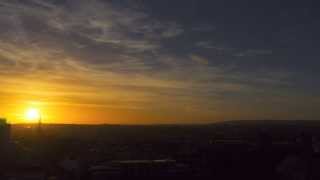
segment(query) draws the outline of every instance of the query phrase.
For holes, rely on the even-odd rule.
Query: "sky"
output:
[[[40,110],[44,122],[52,123],[158,124],[185,123],[210,123],[228,120],[267,119],[320,119],[320,82],[319,78],[320,16],[317,4],[301,1],[205,0],[0,0],[0,84],[0,117],[6,117],[12,123],[25,122],[24,111],[29,108],[36,108]]]

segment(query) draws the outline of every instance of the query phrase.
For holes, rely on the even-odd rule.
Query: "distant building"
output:
[[[2,151],[9,146],[10,142],[11,127],[10,124],[8,124],[6,119],[2,118],[0,118],[0,150]]]
[[[8,167],[8,163],[10,162],[10,154],[9,156],[10,150],[10,140],[11,126],[8,124],[7,123],[6,119],[2,119],[1,117],[0,122],[0,175],[4,173]]]

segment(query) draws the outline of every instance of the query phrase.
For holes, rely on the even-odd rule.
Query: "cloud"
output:
[[[225,54],[237,57],[246,57],[261,56],[272,55],[273,53],[273,51],[269,49],[249,49],[237,48],[229,47],[222,45],[217,45],[210,41],[199,41],[195,43],[195,46],[202,49],[206,49],[213,50],[225,53]]]
[[[231,52],[235,50],[235,48],[227,47],[223,45],[215,45],[210,41],[199,41],[195,43],[195,46],[199,48],[208,49],[213,49],[217,51],[220,51]]]
[[[240,52],[234,54],[234,56],[239,57],[257,56],[259,56],[272,55],[273,53],[273,51],[272,50],[262,49],[248,49],[248,50]]]
[[[114,5],[110,2],[103,2],[95,0],[89,2],[84,0],[78,1],[66,1],[67,3],[63,5],[57,5],[46,1],[36,0],[29,0],[24,3],[18,3],[10,1],[6,1],[2,2],[2,9],[6,9],[7,17],[15,17],[14,23],[18,23],[24,18],[29,16],[32,19],[37,19],[41,23],[45,23],[52,30],[65,35],[70,34],[74,34],[97,43],[107,44],[137,52],[153,51],[158,49],[162,46],[160,42],[161,38],[173,38],[183,33],[184,31],[181,26],[180,26],[174,22],[161,22],[152,18],[142,11],[138,11],[128,8],[121,8]],[[21,33],[19,37],[24,36]]]
[[[213,50],[222,52],[231,56],[251,56],[270,55],[272,51],[256,49],[237,49],[208,40],[204,41],[196,39],[194,44],[193,36],[187,39],[186,43],[179,41],[186,31],[184,26],[178,22],[162,21],[139,9],[114,5],[111,1],[85,0],[69,0],[59,4],[52,1],[37,0],[15,1],[0,1],[0,81],[4,88],[0,89],[0,103],[13,97],[22,101],[36,99],[54,105],[81,106],[136,110],[148,112],[171,112],[175,113],[179,111],[187,113],[192,110],[212,115],[225,108],[232,107],[253,97],[250,95],[264,96],[263,87],[287,87],[290,80],[290,75],[283,75],[275,70],[269,71],[256,68],[254,72],[245,72],[240,70],[227,60],[212,56]],[[215,30],[213,26],[200,26],[193,29],[197,33]],[[189,52],[178,53],[185,46],[191,47]],[[173,48],[166,46],[168,42],[180,44]],[[276,88],[270,91],[281,94],[284,90]],[[218,59],[223,63],[216,63]]]
[[[119,63],[116,61],[108,63],[96,64],[77,59],[77,56],[61,50],[42,47],[27,47],[5,43],[0,43],[0,53],[6,61],[0,62],[2,73],[1,83],[5,86],[9,88],[11,93],[15,90],[15,94],[24,94],[28,97],[36,97],[49,103],[59,104],[80,105],[85,107],[86,103],[89,107],[96,106],[102,107],[106,103],[108,108],[112,107],[111,102],[115,101],[118,102],[113,108],[142,109],[149,109],[145,104],[158,102],[156,107],[176,106],[176,108],[183,108],[185,104],[192,104],[193,109],[201,109],[208,105],[208,99],[216,99],[215,103],[221,102],[224,93],[242,93],[248,91],[252,91],[256,88],[250,84],[253,82],[262,82],[260,79],[270,77],[266,74],[262,74],[254,79],[243,74],[237,74],[231,73],[226,67],[212,67],[208,66],[209,60],[202,56],[194,54],[190,55],[191,64],[186,64],[178,57],[169,55],[157,57],[161,60],[172,58],[167,64],[172,68],[163,70],[155,70],[142,60],[133,56],[120,56]],[[278,82],[265,81],[265,83],[274,84]],[[56,99],[59,99],[60,103]]]
[[[184,29],[180,26],[175,23],[170,23],[172,24],[168,24],[167,28],[168,26],[168,28],[162,32],[162,37],[167,38],[171,38],[176,37],[184,33]]]
[[[209,64],[209,60],[203,57],[201,57],[197,55],[193,55],[195,54],[191,55],[190,54],[190,58],[195,62],[202,65],[208,65]]]

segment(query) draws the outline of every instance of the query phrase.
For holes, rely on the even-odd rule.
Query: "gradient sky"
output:
[[[6,117],[12,122],[23,122],[24,118],[23,114],[26,108],[35,107],[41,110],[45,122],[56,123],[119,123],[134,124],[157,123],[206,123],[227,120],[252,119],[320,119],[320,60],[320,14],[318,5],[300,1],[199,0],[39,0],[0,0],[0,82],[2,86],[0,90],[0,115]]]

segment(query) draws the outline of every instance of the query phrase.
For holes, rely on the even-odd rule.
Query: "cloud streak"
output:
[[[223,116],[228,108],[246,101],[255,99],[265,93],[261,87],[281,87],[269,91],[268,97],[276,93],[283,94],[290,85],[290,74],[277,71],[265,71],[258,68],[252,73],[241,71],[232,63],[218,63],[211,50],[221,51],[232,58],[243,57],[251,57],[271,55],[273,51],[265,49],[243,49],[231,48],[227,46],[213,45],[212,41],[206,41],[196,40],[196,44],[191,41],[185,46],[193,50],[185,54],[178,53],[165,45],[169,43],[178,43],[190,32],[182,23],[157,19],[142,9],[116,5],[110,1],[87,0],[69,0],[59,4],[52,1],[33,0],[21,1],[0,1],[0,81],[6,88],[2,89],[0,98],[7,102],[12,97],[18,101],[27,101],[39,99],[47,104],[62,106],[76,106],[99,107],[117,109],[137,110],[143,114],[149,114],[153,111],[171,115],[175,112],[188,113],[195,111],[199,112],[199,116],[206,120]],[[200,25],[190,29],[194,33],[214,31],[217,27]],[[178,119],[182,120],[183,115],[176,115]],[[255,98],[249,95],[255,93]]]

